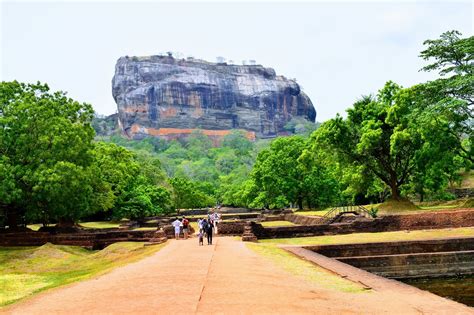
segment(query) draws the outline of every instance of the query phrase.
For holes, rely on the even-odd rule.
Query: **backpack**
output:
[[[183,228],[187,228],[189,224],[189,221],[186,219],[184,219],[182,223],[183,223]]]

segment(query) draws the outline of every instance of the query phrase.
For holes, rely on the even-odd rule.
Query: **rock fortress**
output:
[[[311,101],[295,81],[276,74],[275,70],[258,65],[236,65],[224,63],[213,63],[192,58],[178,59],[171,56],[126,57],[118,58],[112,83],[112,93],[118,108],[118,121],[123,133],[130,138],[139,139],[149,135],[170,139],[174,139],[198,130],[211,137],[221,137],[236,129],[244,131],[249,139],[274,137],[288,133],[283,127],[293,118],[304,119],[314,122],[316,118],[316,112]]]

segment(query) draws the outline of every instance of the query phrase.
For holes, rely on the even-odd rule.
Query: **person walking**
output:
[[[216,212],[214,212],[212,221],[213,221],[214,228],[214,232],[217,236],[218,232],[218,224],[220,221],[220,214]]]
[[[182,222],[181,221],[183,228],[184,239],[186,240],[188,238],[189,226],[189,220],[184,216],[183,215]]]
[[[177,240],[179,239],[181,224],[182,224],[180,220],[176,217],[175,221],[172,222],[172,225],[174,228],[176,241]]]
[[[209,220],[207,223],[206,229],[207,241],[208,245],[212,245],[212,237],[214,225],[212,220]]]

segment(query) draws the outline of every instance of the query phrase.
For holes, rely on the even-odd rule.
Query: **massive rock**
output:
[[[189,133],[197,129],[211,136],[222,136],[234,129],[245,130],[249,138],[275,136],[285,132],[284,125],[293,118],[302,118],[315,122],[316,112],[309,98],[301,90],[297,83],[282,76],[277,76],[274,70],[260,65],[228,65],[224,63],[214,63],[193,59],[176,59],[170,56],[151,56],[149,57],[121,57],[117,62],[114,77],[112,81],[113,95],[118,107],[119,123],[124,133],[131,138],[138,138],[148,135],[171,137]]]

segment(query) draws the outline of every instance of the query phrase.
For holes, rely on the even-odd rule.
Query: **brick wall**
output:
[[[384,216],[371,220],[357,221],[349,223],[338,223],[327,225],[304,225],[281,227],[264,227],[260,224],[256,223],[252,223],[252,232],[259,238],[282,238],[340,234],[344,234],[370,232],[375,232],[407,230],[433,229],[455,227],[465,227],[474,226],[474,209],[461,209],[463,210],[433,212],[414,214]],[[311,218],[306,221],[304,221],[304,216],[301,222],[311,222]]]

